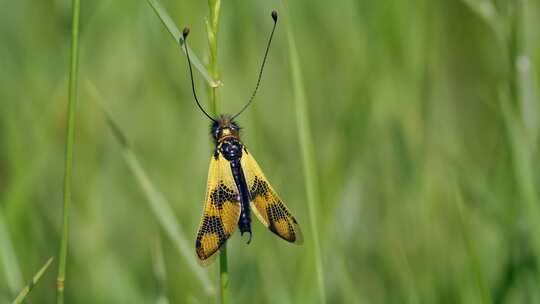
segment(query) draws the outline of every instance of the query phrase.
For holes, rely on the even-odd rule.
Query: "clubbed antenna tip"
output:
[[[275,21],[273,22],[277,22],[278,14],[276,10],[273,10],[271,13],[272,19]]]
[[[256,94],[259,87],[267,57],[274,33],[276,28],[277,22],[278,14],[276,10],[273,10],[271,13],[272,18],[274,22],[274,24],[268,41],[259,73],[259,74],[255,88],[249,100],[240,111],[236,114],[232,116],[232,120],[233,119],[237,117],[250,105],[254,98]]]
[[[184,39],[188,36],[190,32],[190,28],[189,27],[185,27],[183,30],[182,34]]]

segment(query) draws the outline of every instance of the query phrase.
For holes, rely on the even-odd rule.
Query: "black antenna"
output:
[[[184,40],[180,39],[180,45],[183,42],[188,63],[191,81],[193,95],[198,106],[203,113],[211,120],[215,122],[217,121],[209,115],[203,108],[199,102],[196,93],[193,75],[191,62],[187,45],[187,39],[186,39],[190,32],[190,29],[187,27],[185,27],[182,34]]]
[[[259,87],[267,57],[274,33],[277,23],[278,16],[277,11],[273,10],[271,14],[272,18],[274,22],[273,28],[271,32],[263,59],[255,89],[252,94],[249,100],[239,112],[233,116],[232,115],[232,119],[233,119],[240,115],[251,103],[253,101]]]

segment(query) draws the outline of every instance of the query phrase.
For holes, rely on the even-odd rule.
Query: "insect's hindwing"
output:
[[[239,193],[232,174],[229,162],[218,152],[217,156],[212,156],[210,163],[207,186],[207,191],[205,205],[201,221],[198,229],[196,241],[196,252],[200,265],[207,265],[212,261],[215,254],[232,234],[237,225],[239,219],[241,208],[239,200]]]
[[[274,233],[284,239],[292,243],[299,244],[303,244],[303,237],[299,226],[296,220],[271,186],[253,157],[245,148],[241,159],[241,163],[244,173],[250,194],[251,201],[250,205],[252,210],[260,221]]]

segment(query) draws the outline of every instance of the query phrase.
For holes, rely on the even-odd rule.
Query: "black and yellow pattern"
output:
[[[296,220],[271,186],[255,160],[249,152],[244,147],[244,152],[241,159],[241,163],[244,173],[250,194],[251,202],[251,208],[259,220],[274,233],[284,239],[292,243],[299,244],[303,244],[303,237],[299,226]]]
[[[239,200],[239,193],[232,174],[229,163],[220,153],[216,153],[216,155],[211,158],[208,176],[206,201],[200,225],[198,229],[196,241],[196,252],[200,265],[208,265],[219,249],[233,233],[237,225],[241,210],[241,206]]]

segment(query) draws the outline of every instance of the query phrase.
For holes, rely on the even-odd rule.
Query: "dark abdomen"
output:
[[[251,225],[249,193],[248,188],[241,164],[242,151],[243,147],[240,141],[235,138],[226,139],[226,140],[219,145],[220,152],[230,163],[231,170],[240,195],[241,212],[238,224],[241,234],[245,232],[249,232],[250,236],[248,243],[251,241]]]
[[[243,171],[241,166],[240,159],[238,159],[230,162],[232,172],[237,186],[240,194],[240,201],[242,206],[239,220],[238,224],[242,235],[245,231],[250,233],[250,240],[251,238],[251,229],[250,225],[251,221],[250,215],[249,200],[249,193],[247,185]]]

